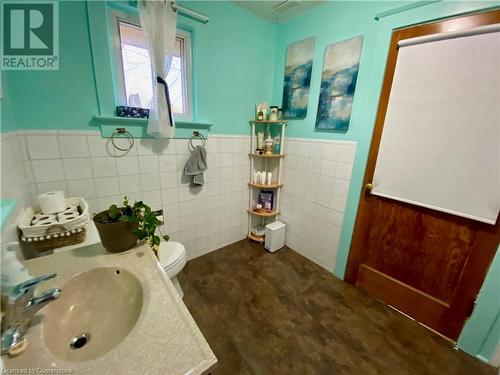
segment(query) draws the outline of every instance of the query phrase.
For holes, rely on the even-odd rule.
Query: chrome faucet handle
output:
[[[53,288],[44,292],[40,295],[29,300],[26,304],[22,309],[16,309],[17,315],[12,318],[11,324],[27,324],[32,317],[41,309],[51,302],[59,298],[62,293],[61,289],[57,288]]]
[[[5,330],[2,334],[1,339],[1,354],[3,355],[7,353],[15,347],[24,340],[25,330],[23,326],[19,325],[12,325]]]
[[[34,297],[34,289],[39,283],[56,277],[58,273],[51,273],[21,283],[15,286],[9,294],[1,329],[2,333],[1,338],[1,355],[11,351],[24,341],[25,334],[29,326],[30,320],[37,312],[49,303],[59,298],[62,293],[61,289],[55,288],[45,291],[38,296]]]
[[[29,300],[27,304],[26,305],[25,310],[27,310],[33,308],[34,306],[38,306],[59,298],[62,293],[61,289],[57,288],[53,288],[46,291],[45,291],[40,295]]]
[[[49,274],[34,278],[23,282],[17,285],[12,289],[8,295],[8,299],[9,303],[15,303],[20,300],[24,297],[29,297],[32,293],[30,294],[37,285],[42,282],[56,277],[58,273],[54,272]]]

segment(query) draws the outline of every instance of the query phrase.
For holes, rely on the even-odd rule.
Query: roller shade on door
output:
[[[374,173],[372,194],[405,202],[492,224],[496,221],[500,206],[500,25],[493,25],[458,34],[442,34],[405,40],[400,42],[396,66],[378,156]]]

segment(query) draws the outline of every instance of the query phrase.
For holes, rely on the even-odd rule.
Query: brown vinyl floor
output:
[[[320,267],[288,248],[282,249],[275,253],[267,253],[260,245],[244,240],[188,262],[179,279],[185,294],[184,301],[218,359],[218,366],[213,374],[260,374],[264,375],[281,374],[355,374],[397,374],[476,375],[497,373],[493,368],[462,352],[454,350],[450,343],[355,287],[342,281]]]

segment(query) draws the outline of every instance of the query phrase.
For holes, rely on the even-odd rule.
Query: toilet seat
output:
[[[169,241],[167,242],[161,242],[160,247],[158,253],[159,261],[165,271],[170,278],[174,277],[182,270],[186,263],[186,253],[185,248],[182,244],[178,242]]]

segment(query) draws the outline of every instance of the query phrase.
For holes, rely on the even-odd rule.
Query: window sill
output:
[[[134,138],[151,138],[147,133],[147,119],[139,118],[131,118],[112,116],[94,116],[91,120],[90,124],[93,126],[99,127],[103,138],[109,138],[116,128],[126,128],[127,131],[131,133]],[[212,125],[209,123],[205,123],[179,120],[175,122],[176,130],[176,134],[175,138],[183,139],[187,139],[191,138],[193,131],[197,131],[207,138]]]

